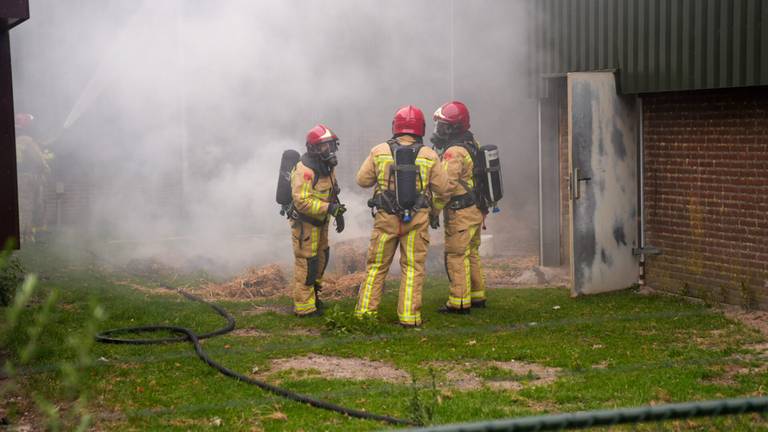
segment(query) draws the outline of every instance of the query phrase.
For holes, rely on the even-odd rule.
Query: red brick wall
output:
[[[645,219],[646,244],[661,248],[663,255],[648,258],[646,269],[648,284],[654,288],[714,301],[768,309],[768,87],[742,89],[668,93],[643,96]]]

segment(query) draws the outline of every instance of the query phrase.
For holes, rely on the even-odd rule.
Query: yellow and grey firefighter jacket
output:
[[[298,162],[291,175],[291,183],[293,210],[289,215],[291,219],[293,249],[295,258],[293,288],[294,310],[297,315],[309,314],[316,310],[316,288],[320,285],[329,257],[330,251],[328,243],[328,208],[339,192],[333,170],[326,176],[321,176],[302,162]]]
[[[365,279],[361,285],[355,312],[356,316],[376,314],[381,298],[382,289],[395,252],[399,246],[401,274],[398,301],[398,317],[401,324],[411,326],[421,325],[421,291],[425,272],[424,267],[429,245],[429,210],[428,199],[432,196],[447,199],[447,181],[437,155],[431,148],[424,146],[419,151],[415,161],[422,181],[417,182],[417,190],[427,197],[427,207],[415,210],[411,220],[406,223],[399,214],[382,211],[376,212],[367,257]],[[392,171],[394,160],[389,144],[384,142],[374,147],[360,168],[357,175],[357,184],[364,188],[375,187],[375,197],[386,191],[394,191],[395,186]],[[404,135],[397,138],[399,145],[414,145],[415,139],[408,135]]]
[[[469,140],[460,145],[448,145],[442,156],[442,164],[446,172],[449,184],[450,198],[445,204],[444,215],[445,249],[445,265],[450,284],[450,291],[447,306],[454,309],[463,309],[471,307],[471,302],[485,300],[485,284],[479,252],[481,241],[481,229],[484,219],[484,212],[475,204],[477,200],[473,173],[474,165],[470,152],[462,145],[480,147],[471,135]]]

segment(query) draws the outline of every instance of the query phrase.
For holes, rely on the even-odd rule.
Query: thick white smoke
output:
[[[280,153],[289,147],[302,151],[305,132],[318,121],[332,127],[341,138],[339,178],[343,188],[342,198],[350,208],[347,232],[333,239],[367,236],[371,221],[365,203],[370,193],[354,186],[354,174],[371,146],[388,138],[392,113],[402,104],[416,104],[430,117],[435,108],[453,96],[472,108],[473,130],[482,142],[500,145],[506,169],[505,220],[521,217],[536,206],[535,103],[525,97],[525,10],[521,1],[491,0],[456,2],[451,26],[451,1],[295,0],[143,0],[83,0],[75,2],[36,0],[31,3],[31,19],[12,34],[17,111],[36,114],[35,138],[53,151],[51,182],[60,184],[64,192],[47,203],[64,207],[47,213],[51,230],[66,226],[87,237],[92,247],[106,251],[120,249],[136,256],[158,253],[201,258],[228,271],[291,256],[287,225],[277,212],[274,196]],[[533,217],[528,226],[537,229]]]

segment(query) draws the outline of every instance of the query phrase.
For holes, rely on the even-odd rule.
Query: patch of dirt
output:
[[[462,391],[472,390],[482,388],[483,382],[480,378],[473,374],[465,372],[457,368],[454,369],[449,369],[445,375],[447,382],[442,386],[438,382],[438,387],[449,387]]]
[[[720,329],[717,329],[706,332],[692,335],[686,333],[682,336],[686,342],[692,341],[695,345],[703,349],[716,351],[724,348],[730,345],[733,341],[728,336],[724,330]]]
[[[738,385],[737,378],[740,376],[761,374],[768,371],[768,364],[764,363],[768,355],[768,342],[744,345],[743,348],[750,350],[752,353],[738,354],[734,354],[728,358],[734,363],[721,366],[722,368],[716,377],[704,380],[705,382],[725,386],[733,386]]]
[[[547,367],[539,364],[523,362],[513,360],[508,362],[493,361],[487,364],[520,376],[530,376],[534,378],[523,382],[510,380],[489,381],[491,387],[501,388],[518,389],[524,386],[538,386],[547,385],[553,383],[556,379],[561,370],[560,368]]]
[[[760,332],[764,337],[768,339],[768,311],[748,311],[736,306],[724,306],[723,311],[726,316],[731,319],[740,322],[748,327],[752,328]]]
[[[487,387],[492,389],[516,391],[528,387],[547,385],[553,383],[558,377],[562,370],[537,364],[512,360],[507,362],[493,361],[454,362],[440,361],[427,363],[445,376],[437,385],[442,391],[469,391]],[[369,379],[404,384],[411,383],[410,374],[384,362],[355,358],[345,358],[311,354],[304,356],[272,360],[270,368],[255,375],[263,380],[283,371],[290,371],[293,378],[308,376],[336,379],[365,380]],[[510,378],[493,379],[484,379],[475,372],[492,367],[509,372]]]
[[[509,390],[516,391],[526,387],[548,385],[555,381],[562,369],[548,367],[538,364],[512,360],[507,362],[494,361],[468,362],[459,364],[451,362],[431,362],[429,365],[445,374],[446,382],[438,383],[438,387],[450,387],[459,390],[475,390],[486,386],[498,390]],[[523,377],[531,376],[531,379],[483,379],[474,372],[490,367],[494,367],[508,372],[512,375]]]
[[[525,404],[532,410],[538,413],[556,413],[562,410],[557,404],[547,401],[536,401],[528,399]]]
[[[744,348],[746,348],[756,352],[758,357],[765,357],[768,353],[768,342],[763,342],[765,343],[760,343],[745,345]]]
[[[330,379],[373,380],[380,380],[395,383],[407,383],[411,381],[409,374],[386,363],[382,362],[356,358],[343,358],[310,354],[306,356],[272,360],[270,370],[263,373],[267,376],[282,371],[298,371],[309,372],[315,375]]]
[[[193,290],[194,293],[208,300],[253,300],[283,296],[289,293],[289,285],[279,265],[271,264],[260,268],[250,268],[230,281],[220,284],[211,283],[198,289]]]
[[[6,395],[5,399],[0,402],[0,421],[5,421],[5,424],[0,424],[11,430],[18,432],[27,432],[43,430],[45,422],[42,415],[36,409],[33,401],[29,398],[17,394],[10,396]],[[8,411],[11,411],[11,406],[20,415],[12,419],[6,417]],[[0,382],[0,386],[4,385]]]
[[[705,380],[708,383],[725,386],[734,386],[738,385],[738,377],[742,376],[760,374],[768,371],[768,365],[752,366],[745,362],[741,364],[732,364],[724,365],[721,373],[716,377]]]

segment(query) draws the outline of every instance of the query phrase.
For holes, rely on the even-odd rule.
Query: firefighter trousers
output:
[[[302,221],[292,221],[292,238],[295,261],[294,268],[294,278],[292,294],[294,305],[294,312],[298,315],[304,315],[316,311],[315,284],[320,284],[329,258],[330,249],[328,245],[328,222],[319,227]]]
[[[409,223],[402,222],[399,216],[380,212],[376,214],[367,257],[366,277],[360,286],[355,314],[359,317],[368,314],[375,315],[381,300],[383,287],[395,253],[399,245],[401,273],[397,312],[400,324],[415,326],[421,325],[421,310],[422,290],[425,268],[425,263],[429,246],[429,217],[427,211],[420,211],[415,214]]]
[[[481,229],[482,223],[470,224],[449,220],[445,227],[445,265],[450,283],[450,292],[447,307],[457,309],[471,308],[471,301],[485,300],[485,284],[479,252],[481,241]]]

